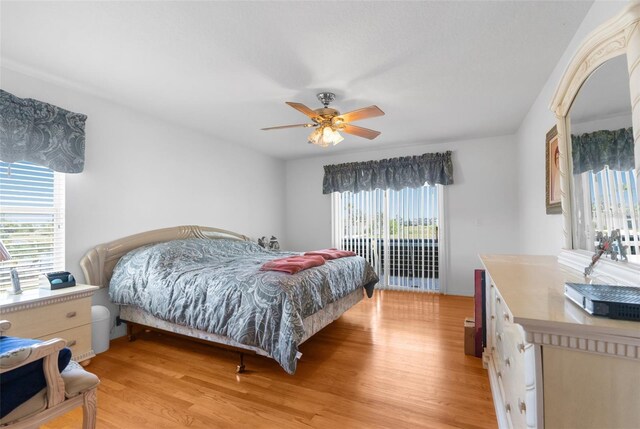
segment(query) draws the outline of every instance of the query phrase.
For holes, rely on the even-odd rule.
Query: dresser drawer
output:
[[[67,347],[72,351],[72,355],[74,360],[78,358],[85,359],[87,354],[92,351],[92,325],[90,324],[77,327],[39,337],[40,340],[48,340],[54,338],[61,338],[67,341]]]
[[[502,366],[505,377],[505,389],[507,392],[507,396],[524,398],[525,382],[525,371],[524,354],[518,350],[516,344],[520,343],[521,340],[515,327],[513,325],[504,330],[504,345],[502,357]]]
[[[496,289],[493,302],[495,329],[493,336],[494,344],[491,355],[498,377],[498,383],[503,399],[504,414],[509,428],[531,428],[536,427],[536,406],[535,367],[533,346],[525,341],[524,331],[520,325],[514,323],[511,313],[497,290]]]
[[[3,314],[3,318],[11,321],[12,325],[10,333],[12,336],[16,336],[28,338],[40,338],[48,335],[54,333],[67,330],[71,328],[89,324],[91,323],[91,297],[83,298],[52,304],[42,307],[36,307]]]
[[[494,359],[498,360],[502,360],[500,358],[504,353],[504,333],[500,331],[496,331],[494,335],[495,340],[494,353]],[[501,367],[501,363],[500,363],[496,366],[499,368]]]
[[[502,332],[511,325],[513,325],[513,319],[509,310],[506,304],[501,296],[496,289],[495,296],[494,312],[492,315],[495,321],[495,328],[497,332]]]

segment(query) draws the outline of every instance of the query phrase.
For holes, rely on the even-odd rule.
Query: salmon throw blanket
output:
[[[339,250],[335,248],[328,248],[330,249],[325,249],[307,252],[303,255],[316,256],[320,256],[327,260],[331,260],[339,258],[346,257],[356,256],[355,252],[343,250]]]
[[[325,259],[321,256],[307,255],[309,256],[302,255],[300,256],[292,256],[269,261],[262,265],[260,269],[262,271],[277,271],[291,274],[295,274],[303,270],[325,264]]]

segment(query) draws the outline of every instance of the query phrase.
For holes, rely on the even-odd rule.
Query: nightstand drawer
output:
[[[48,340],[54,338],[61,338],[67,341],[67,347],[72,351],[72,355],[74,360],[86,358],[85,354],[91,352],[92,348],[92,325],[90,324],[81,326],[37,338],[41,340]]]
[[[9,335],[28,338],[40,338],[56,332],[64,331],[72,328],[91,323],[91,297],[87,297],[58,303],[51,304],[37,309],[26,309],[8,313],[2,316],[12,322],[12,327]]]

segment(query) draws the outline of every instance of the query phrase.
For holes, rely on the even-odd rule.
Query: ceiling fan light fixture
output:
[[[322,137],[322,129],[320,128],[316,128],[313,132],[309,134],[308,138],[308,142],[311,144],[319,145],[319,142]]]
[[[309,143],[323,147],[327,147],[331,145],[335,145],[339,143],[345,139],[335,130],[329,125],[325,125],[318,128],[311,133],[308,138]]]
[[[325,126],[324,130],[323,131],[323,140],[329,144],[335,145],[339,143],[345,139],[332,127],[330,126]]]

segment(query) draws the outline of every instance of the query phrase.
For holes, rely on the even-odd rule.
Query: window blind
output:
[[[628,261],[640,262],[640,203],[638,199],[635,168],[624,171],[612,170],[606,165],[601,171],[597,172],[590,170],[574,177],[574,204],[577,217],[574,239],[578,248],[595,251],[596,235],[600,232],[609,236],[613,230],[619,230],[622,244],[626,249]]]
[[[40,273],[64,270],[65,241],[64,220],[65,195],[64,174],[27,162],[11,163],[0,162],[0,238],[11,255],[11,260],[0,263],[0,290],[11,287],[10,268],[17,268],[22,288],[37,287]]]
[[[378,189],[354,193],[349,191],[333,194],[333,212],[332,223],[334,247],[353,251],[369,261],[380,277],[379,288],[436,292],[441,291],[439,263],[441,236],[440,226],[442,205],[440,200],[442,185],[407,188],[399,191]]]

